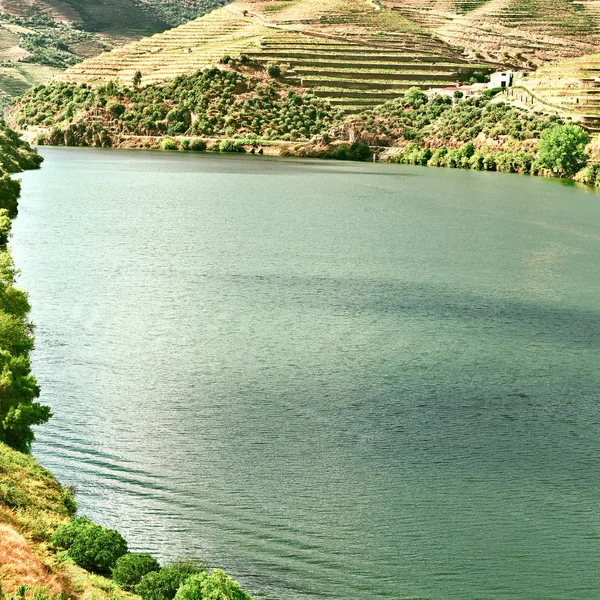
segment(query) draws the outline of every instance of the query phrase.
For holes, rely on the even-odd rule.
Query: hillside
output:
[[[195,71],[218,62],[226,55],[238,58],[243,55],[258,64],[279,63],[284,82],[313,90],[316,95],[349,112],[357,112],[366,106],[378,104],[415,85],[425,88],[451,86],[457,79],[468,79],[472,72],[488,70],[494,66],[478,60],[469,60],[454,48],[395,12],[366,0],[333,0],[325,4],[317,0],[253,1],[239,0],[206,16],[164,33],[143,39],[86,61],[69,69],[66,74],[67,80],[91,83],[111,79],[129,83],[137,70],[141,72],[144,85]]]
[[[225,4],[229,0],[172,0],[166,3],[155,0],[107,0],[101,4],[88,0],[43,0],[34,3],[28,0],[0,0],[0,101],[7,102],[30,87],[54,77],[67,67],[111,48],[180,24]]]
[[[542,102],[570,114],[593,131],[600,131],[600,54],[591,54],[585,56],[561,61],[544,66],[533,75],[522,80],[522,86]]]
[[[450,44],[464,46],[473,55],[477,54],[492,60],[511,64],[516,67],[529,67],[560,58],[580,55],[594,51],[600,40],[600,2],[593,0],[573,1],[569,0],[383,0],[383,4],[435,34]]]

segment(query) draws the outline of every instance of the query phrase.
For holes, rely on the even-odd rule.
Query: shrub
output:
[[[350,159],[357,161],[365,161],[370,159],[372,155],[370,149],[368,145],[360,142],[356,142],[351,145],[349,151]]]
[[[207,149],[207,145],[205,141],[201,139],[194,139],[190,141],[190,143],[189,150],[199,152],[204,151]]]
[[[70,522],[57,528],[52,540],[54,545],[58,548],[63,549],[69,549],[72,544],[79,533],[83,532],[87,528],[95,524],[85,516],[84,516],[71,520]]]
[[[74,515],[77,511],[77,506],[76,501],[74,495],[74,488],[70,487],[65,487],[62,491],[64,504],[69,514],[70,515]]]
[[[238,582],[234,580],[219,569],[214,569],[211,574],[203,573],[192,577],[185,582],[180,588],[175,596],[176,600],[251,600],[249,594],[240,588]]]
[[[9,216],[9,210],[4,208],[0,210],[0,246],[5,246],[8,242],[10,236],[11,228],[11,220]]]
[[[222,140],[219,144],[218,148],[219,152],[227,153],[228,152],[244,152],[243,144],[237,141],[227,140]]]
[[[231,56],[229,55],[225,55],[220,59],[220,63],[223,64],[229,64],[231,61]]]
[[[122,103],[114,101],[107,102],[106,109],[112,116],[117,118],[122,116],[125,112],[125,107]]]
[[[407,90],[404,96],[404,99],[407,105],[412,106],[416,106],[424,104],[427,102],[427,96],[419,87],[413,86]]]
[[[491,98],[504,91],[504,88],[500,87],[496,87],[496,88],[489,89],[484,91],[485,96]]]
[[[160,145],[160,149],[164,151],[167,151],[178,150],[178,147],[176,141],[169,137],[165,137],[161,140]]]
[[[249,56],[246,54],[241,54],[240,56],[240,60],[241,64],[246,65],[250,64],[251,61]]]
[[[172,566],[163,568],[159,571],[154,571],[146,574],[135,588],[136,593],[141,596],[143,600],[173,600],[181,584],[196,573],[190,573],[184,570],[180,570],[177,566]]]
[[[155,558],[148,554],[129,553],[118,558],[112,571],[113,580],[123,588],[128,591],[134,591],[136,585],[139,584],[142,578],[149,573],[159,571],[161,567]]]
[[[115,565],[116,561],[128,551],[126,542],[118,531],[108,529],[96,524],[92,523],[76,535],[68,550],[69,556],[78,564],[87,570],[107,575]]]
[[[274,78],[277,78],[281,76],[281,69],[280,67],[277,63],[271,62],[267,64],[267,71],[268,75]]]

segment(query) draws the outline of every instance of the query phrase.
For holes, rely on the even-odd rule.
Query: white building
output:
[[[508,88],[512,83],[513,73],[510,69],[506,71],[501,71],[494,73],[490,75],[490,81],[488,85],[488,89],[503,88]]]

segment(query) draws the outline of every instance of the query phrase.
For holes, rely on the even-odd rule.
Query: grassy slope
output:
[[[0,442],[0,585],[3,592],[9,595],[17,591],[21,585],[28,585],[34,588],[45,587],[50,594],[64,593],[86,600],[135,600],[137,596],[125,593],[109,580],[89,573],[78,567],[69,559],[53,551],[50,540],[57,526],[67,521],[73,506],[70,493],[61,487],[51,473],[39,465],[33,457],[15,451]]]

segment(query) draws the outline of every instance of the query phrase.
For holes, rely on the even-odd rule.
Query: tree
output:
[[[134,75],[132,81],[133,85],[136,90],[140,87],[142,79],[142,74],[140,70],[137,70]]]
[[[174,600],[251,600],[249,594],[240,588],[238,582],[234,580],[220,569],[214,569],[211,574],[203,573],[193,576],[180,586]]]
[[[590,142],[590,137],[581,127],[571,124],[553,126],[543,131],[539,145],[539,163],[553,172],[556,176],[572,176],[586,166],[589,157],[585,151],[586,147]]]
[[[274,78],[276,78],[280,77],[281,73],[281,69],[279,65],[278,64],[274,62],[270,62],[267,66],[267,71],[268,75]]]
[[[92,522],[81,529],[68,549],[69,556],[78,564],[88,570],[103,574],[109,574],[119,558],[128,552],[127,544],[119,532],[105,528]]]
[[[120,557],[116,562],[112,572],[112,577],[114,581],[127,591],[134,591],[136,585],[139,584],[142,578],[149,573],[159,571],[160,566],[157,560],[149,554],[129,553]]]
[[[416,106],[424,104],[427,102],[427,96],[419,87],[413,86],[406,91],[404,97],[405,103],[410,106]]]

